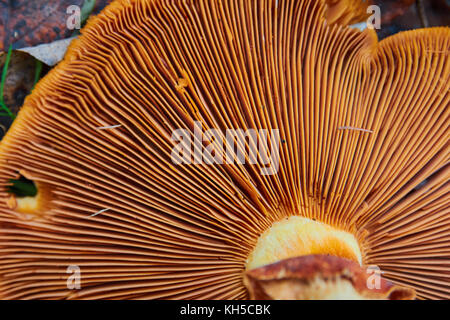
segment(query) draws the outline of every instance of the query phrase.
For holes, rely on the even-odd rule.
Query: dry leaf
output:
[[[378,37],[381,39],[401,31],[422,28],[423,26],[417,7],[414,0],[404,0],[400,1],[396,0],[375,0],[375,4],[379,6],[381,10],[381,29],[377,31]],[[450,2],[445,0],[422,0],[424,10],[423,11],[429,26],[446,26],[450,25]]]
[[[29,94],[34,84],[36,69],[36,59],[31,56],[27,53],[18,51],[13,51],[9,65],[4,90],[4,101],[6,105],[11,111],[13,114],[17,114],[24,101],[25,97]],[[0,117],[0,123],[5,131],[11,125],[12,120],[9,116]],[[0,51],[0,70],[2,70],[6,59],[7,54]],[[41,72],[41,76],[45,74],[48,69],[45,65]],[[4,133],[2,129],[0,136],[3,136]]]
[[[75,37],[70,37],[70,38],[54,41],[50,43],[45,44],[41,44],[37,46],[33,47],[29,47],[20,49],[20,51],[25,52],[31,55],[37,59],[41,61],[50,66],[54,66],[60,61],[62,60],[68,47],[72,41]]]
[[[67,8],[72,5],[82,6],[84,0],[21,0],[9,1],[1,0],[0,3],[0,32],[0,50],[6,51],[11,43],[14,49],[33,46],[43,43],[48,43],[60,39],[66,38],[73,34],[74,30],[68,29],[66,23],[71,14],[67,14]]]
[[[68,7],[74,5],[78,6],[82,9],[85,0],[17,0],[12,1],[0,0],[0,38],[0,51],[6,51],[11,43],[14,49],[28,47],[32,47],[44,43],[48,43],[69,37],[75,32],[67,27],[67,21],[71,14],[66,12]],[[92,13],[97,14],[111,1],[109,0],[96,0]]]

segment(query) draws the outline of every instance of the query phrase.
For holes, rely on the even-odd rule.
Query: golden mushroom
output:
[[[342,9],[337,1],[313,0],[118,0],[88,22],[82,36],[72,44],[64,60],[43,79],[28,98],[0,147],[0,297],[8,299],[121,299],[368,298],[413,298],[415,290],[419,298],[450,298],[449,136],[450,28],[437,28],[404,32],[379,42],[373,29],[361,32],[346,25],[355,22],[365,11]],[[217,161],[226,153],[220,144],[231,129],[238,133],[231,138],[233,163]],[[25,197],[14,190],[13,181],[34,184],[37,193]],[[372,289],[367,267],[379,268],[384,277]],[[198,131],[212,134],[195,141],[193,154],[189,143]],[[265,140],[248,132],[268,133]],[[341,1],[355,6],[358,1]]]

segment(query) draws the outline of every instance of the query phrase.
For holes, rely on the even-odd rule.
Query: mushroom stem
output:
[[[279,300],[379,300],[411,300],[415,298],[415,291],[392,283],[382,278],[380,274],[364,268],[355,262],[347,259],[334,256],[318,255],[309,255],[300,257],[288,259],[266,266],[249,271],[245,274],[244,281],[251,299],[260,300],[274,299]]]
[[[326,224],[302,217],[294,216],[273,224],[267,231],[262,234],[247,261],[244,281],[252,299],[411,299],[415,297],[414,290],[403,288],[381,278],[381,271],[374,266],[368,268],[362,267],[362,255],[356,238],[350,233],[336,229]]]

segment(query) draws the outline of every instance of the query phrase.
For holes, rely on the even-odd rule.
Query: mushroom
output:
[[[71,45],[64,60],[36,85],[0,146],[0,298],[8,299],[221,299],[269,298],[278,299],[365,298],[450,298],[449,136],[450,28],[436,28],[404,32],[379,42],[373,29],[361,31],[346,26],[357,18],[345,10],[330,11],[336,1],[312,0],[183,0],[114,0],[99,16],[90,19],[80,38]],[[199,128],[203,133],[215,128],[218,138],[202,136],[191,163],[180,162],[184,155],[173,158],[174,150],[192,150],[188,140],[179,138],[187,132],[191,138]],[[217,163],[225,151],[218,146],[231,128],[239,133],[230,140],[237,145],[230,162]],[[37,194],[23,198],[11,191],[11,181],[19,179],[35,184]],[[246,134],[252,129],[267,133],[267,141]],[[376,267],[383,276],[369,285],[376,275],[367,268]],[[243,163],[236,161],[239,150],[245,158]],[[259,141],[254,161],[250,152]],[[276,171],[264,171],[278,161]]]

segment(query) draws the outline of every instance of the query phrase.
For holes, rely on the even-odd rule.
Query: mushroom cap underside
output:
[[[243,283],[245,264],[260,235],[274,223],[290,216],[302,216],[353,234],[360,245],[363,265],[378,265],[388,280],[415,289],[419,298],[450,298],[449,136],[450,28],[436,28],[404,32],[378,42],[374,30],[359,31],[346,26],[355,17],[331,15],[324,0],[169,1],[119,0],[112,3],[99,15],[91,19],[79,38],[70,47],[64,60],[36,85],[0,146],[0,297],[11,299],[53,298],[109,298],[228,299],[249,298]],[[199,164],[175,165],[171,160],[173,130],[181,129],[192,133],[197,122],[205,129],[255,129],[280,130],[279,167],[276,174],[260,175],[263,164],[217,165]],[[22,211],[8,188],[19,175],[35,182],[39,197]],[[81,268],[81,288],[73,291],[66,286],[71,265]]]

